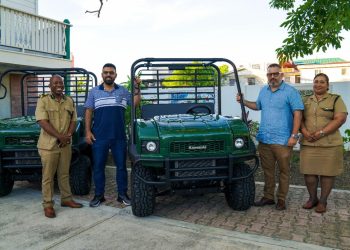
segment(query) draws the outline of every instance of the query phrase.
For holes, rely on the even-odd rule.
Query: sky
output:
[[[130,67],[136,59],[147,57],[224,57],[231,60],[238,66],[253,63],[276,62],[275,49],[281,46],[287,35],[286,30],[280,27],[286,16],[286,12],[269,8],[269,0],[135,0],[109,0],[104,4],[100,18],[93,14],[86,14],[85,10],[95,10],[99,8],[100,0],[39,0],[39,15],[61,21],[68,19],[73,26],[71,30],[71,51],[74,56],[75,66],[84,68],[95,73],[99,78],[103,64],[110,62],[116,64],[118,75],[117,82],[124,82],[130,74]],[[350,61],[350,32],[343,32],[344,39],[341,49],[337,50],[330,49],[325,53],[317,53],[303,59],[316,58],[339,57]]]

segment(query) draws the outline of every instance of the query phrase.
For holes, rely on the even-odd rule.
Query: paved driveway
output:
[[[289,195],[287,203],[287,210],[283,211],[276,211],[273,206],[259,207],[253,207],[246,211],[241,212],[230,209],[227,205],[223,194],[209,194],[201,196],[192,196],[186,197],[178,195],[157,197],[157,204],[155,212],[155,216],[174,220],[180,222],[187,222],[191,225],[195,225],[206,226],[213,230],[220,229],[225,230],[225,232],[251,234],[253,235],[253,239],[263,236],[278,240],[290,240],[296,244],[300,243],[304,243],[333,248],[346,249],[350,249],[350,191],[333,190],[328,203],[328,211],[324,214],[318,214],[311,210],[305,210],[300,207],[307,200],[308,196],[305,187],[296,186],[292,186]],[[104,204],[112,208],[120,208],[120,204],[116,202],[115,185],[114,177],[116,169],[109,167],[106,170],[107,179],[106,186],[106,197],[107,201]],[[256,186],[257,192],[256,197],[262,196],[262,184],[257,182]],[[76,197],[87,202],[92,198],[93,192],[89,195]],[[38,189],[39,191],[39,186],[24,183],[23,185]],[[4,211],[2,209],[2,203],[0,206],[0,218],[3,218]],[[41,219],[41,210],[39,209],[38,215]],[[0,199],[0,203],[4,202]]]
[[[335,190],[331,193],[327,207],[328,211],[324,214],[319,214],[311,210],[302,209],[302,205],[308,198],[308,194],[305,186],[291,186],[287,203],[287,210],[283,211],[276,211],[273,206],[259,207],[253,207],[246,211],[241,212],[232,210],[227,205],[223,194],[209,194],[201,196],[190,196],[186,197],[179,195],[157,197],[157,203],[155,215],[162,217],[233,231],[271,237],[275,239],[289,240],[333,248],[350,249],[350,191]],[[107,167],[106,171],[107,179],[106,186],[107,206],[121,207],[115,200],[115,169],[112,167]],[[256,197],[261,197],[263,193],[263,187],[262,183],[256,183]],[[89,200],[93,195],[89,195],[80,198]]]
[[[63,208],[56,205],[57,218],[51,219],[44,217],[40,203],[41,199],[40,191],[22,185],[21,188],[17,186],[11,194],[0,199],[0,249],[82,249],[192,249],[275,249],[321,249],[317,246],[274,239],[267,237],[241,233],[229,230],[195,224],[153,216],[145,218],[137,218],[131,214],[130,207],[121,209],[103,205],[97,208],[89,208],[87,201],[83,202],[85,207],[79,209]],[[55,196],[56,204],[59,203],[59,197]]]

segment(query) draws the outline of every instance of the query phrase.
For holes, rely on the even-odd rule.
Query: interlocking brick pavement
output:
[[[246,211],[234,211],[227,205],[224,194],[220,193],[190,196],[174,195],[157,197],[156,202],[156,206],[154,215],[187,222],[246,233],[261,235],[284,240],[290,240],[323,246],[333,248],[346,249],[350,249],[350,192],[335,190],[331,193],[327,207],[328,211],[324,214],[319,214],[311,210],[302,209],[302,205],[308,198],[307,189],[302,186],[291,186],[287,202],[287,210],[281,211],[277,211],[274,206],[256,207],[252,207]],[[121,207],[120,203],[116,202],[116,198],[115,169],[111,167],[106,167],[106,190],[105,194],[106,200],[105,205],[115,207]],[[256,199],[260,198],[263,193],[263,187],[262,183],[256,183]],[[83,196],[75,196],[79,199],[90,200],[93,196],[93,190],[89,195]]]

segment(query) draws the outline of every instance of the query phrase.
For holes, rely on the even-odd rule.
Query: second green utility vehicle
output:
[[[96,85],[97,80],[94,74],[83,69],[79,68],[39,69],[33,69],[9,70],[3,73],[0,77],[0,105],[2,108],[9,93],[3,81],[6,75],[13,74],[20,75],[20,97],[16,100],[11,100],[12,105],[18,105],[20,112],[16,114],[15,112],[9,117],[0,119],[0,197],[7,195],[12,191],[14,185],[14,181],[37,181],[41,179],[41,173],[42,167],[39,155],[37,149],[37,143],[40,132],[40,128],[35,119],[34,115],[37,101],[40,95],[50,92],[49,85],[49,79],[54,73],[63,76],[65,87],[65,94],[69,95],[73,100],[77,110],[78,120],[72,143],[72,158],[70,172],[70,181],[73,194],[81,195],[88,194],[91,186],[91,147],[85,142],[83,113],[84,111],[84,105],[89,89]]]

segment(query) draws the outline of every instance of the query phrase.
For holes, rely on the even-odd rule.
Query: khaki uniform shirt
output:
[[[77,121],[77,116],[73,100],[69,97],[64,95],[60,102],[56,100],[52,94],[43,94],[38,100],[36,109],[35,113],[36,121],[43,120],[48,120],[51,125],[60,133],[63,134],[67,133],[71,121]],[[56,146],[58,142],[56,137],[49,135],[42,127],[41,131],[37,146],[40,149],[52,150]]]
[[[332,121],[335,113],[342,112],[347,113],[346,107],[343,101],[340,96],[333,94],[328,93],[323,96],[322,100],[318,101],[315,95],[307,96],[303,98],[305,108],[303,113],[304,119],[304,123],[308,131],[312,133],[318,131],[322,130],[330,121]],[[331,134],[328,134],[315,142],[309,142],[301,138],[300,144],[304,145],[326,147],[343,145],[342,137],[339,131],[339,129]],[[339,98],[336,100],[337,96]]]

